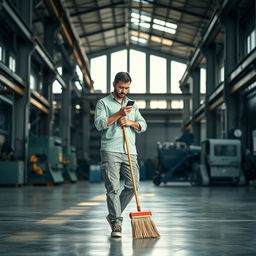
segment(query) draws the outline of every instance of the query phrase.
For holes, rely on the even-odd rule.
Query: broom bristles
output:
[[[135,217],[131,219],[132,233],[134,239],[143,238],[155,238],[160,237],[160,235],[157,230],[155,225],[151,219],[149,215],[148,217]]]

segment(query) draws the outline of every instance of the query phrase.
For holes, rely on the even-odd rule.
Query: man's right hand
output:
[[[123,107],[117,112],[108,118],[107,125],[107,127],[111,126],[114,122],[121,118],[122,118],[131,112],[132,108],[132,106],[125,106],[127,107]]]
[[[132,110],[132,106],[125,106],[127,107],[122,107],[119,111],[120,116],[123,116],[121,117],[128,115]]]

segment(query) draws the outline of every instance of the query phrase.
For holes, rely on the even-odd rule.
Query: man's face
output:
[[[121,81],[117,83],[113,82],[114,90],[115,95],[119,98],[124,98],[127,94],[130,86],[130,82],[125,82]]]

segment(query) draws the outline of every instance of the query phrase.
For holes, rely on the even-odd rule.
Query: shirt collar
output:
[[[123,106],[125,106],[127,104],[128,100],[131,100],[126,96],[122,103],[119,103],[116,99],[113,94],[113,92],[111,92],[110,95],[113,100],[115,100],[115,101]]]

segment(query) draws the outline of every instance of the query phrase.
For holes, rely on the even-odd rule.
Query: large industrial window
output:
[[[151,55],[150,58],[150,92],[153,93],[166,93],[167,89],[166,82],[167,84],[166,77],[166,59],[164,58],[153,55]]]
[[[145,100],[136,100],[136,105],[137,105],[139,109],[145,109],[146,108],[146,104]]]
[[[181,79],[186,69],[186,65],[182,63],[174,61],[171,61],[171,93],[181,93],[181,91],[179,87],[179,82]]]
[[[35,90],[36,90],[36,80],[35,75],[31,73],[30,76],[30,89]]]
[[[91,75],[92,79],[94,82],[94,89],[99,91],[103,93],[106,93],[107,91],[107,64],[106,55],[101,56],[97,57],[91,59]]]
[[[76,65],[76,71],[78,78],[82,83],[83,80],[83,74],[81,70],[79,65]]]
[[[146,54],[142,52],[134,50],[130,50],[130,74],[132,79],[132,83],[130,89],[130,93],[145,93],[146,91]]]
[[[3,62],[5,61],[4,50],[4,48],[1,44],[0,47],[0,61]]]
[[[155,109],[166,109],[167,107],[167,101],[165,100],[151,100],[150,103],[150,108]]]
[[[171,103],[171,108],[174,109],[183,109],[184,104],[183,101],[184,100],[172,100]]]
[[[52,92],[55,94],[63,93],[62,92],[62,87],[60,83],[56,80],[53,82],[52,88]],[[62,76],[63,70],[61,66],[60,65],[58,68],[57,66],[57,70],[60,76],[61,74]]]
[[[224,66],[221,66],[220,71],[220,82],[219,80],[220,83],[224,81]]]
[[[247,40],[247,54],[251,52],[256,46],[256,29],[255,29],[248,35]]]
[[[52,87],[52,91],[54,94],[58,94],[62,93],[62,87],[60,83],[56,80],[55,80]]]
[[[205,68],[201,68],[200,71],[200,92],[201,94],[205,94],[206,92],[206,70]]]
[[[115,74],[122,71],[126,72],[127,70],[127,50],[122,50],[111,54],[111,79],[110,83],[112,84],[113,80],[114,81]]]
[[[16,70],[16,60],[14,56],[12,55],[10,55],[9,58],[9,67],[11,71],[15,72]]]

